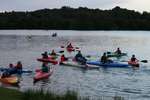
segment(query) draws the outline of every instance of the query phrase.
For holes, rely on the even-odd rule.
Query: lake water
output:
[[[7,67],[9,63],[16,63],[19,59],[23,64],[24,69],[34,70],[33,71],[41,65],[41,63],[36,61],[37,58],[40,57],[42,52],[47,51],[54,49],[60,48],[61,45],[65,45],[69,42],[72,42],[73,45],[80,47],[83,54],[97,55],[101,56],[105,51],[115,51],[117,47],[121,48],[123,52],[127,52],[129,57],[123,58],[127,60],[131,57],[134,53],[139,60],[145,60],[145,59],[150,61],[150,31],[80,31],[48,30],[0,30],[0,66]],[[25,74],[21,75],[20,90],[41,88],[50,90],[56,93],[62,93],[68,90],[73,90],[78,92],[82,96],[88,96],[95,99],[101,96],[113,96],[118,95],[126,98],[124,100],[150,100],[150,63],[139,63],[141,64],[139,69],[125,68],[101,68],[101,66],[99,70],[82,70],[78,68],[74,68],[70,67],[56,65],[54,68],[54,72],[48,80],[40,81],[33,85],[33,74]],[[58,37],[51,37],[51,33],[58,32]]]

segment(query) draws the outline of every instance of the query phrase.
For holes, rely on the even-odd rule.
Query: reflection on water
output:
[[[58,33],[58,37],[54,38],[49,34],[55,32],[55,31],[29,30],[2,30],[0,33],[0,65],[3,67],[7,67],[9,63],[15,63],[19,60],[22,61],[25,69],[34,70],[40,66],[41,66],[41,63],[36,61],[36,58],[40,56],[42,52],[51,50],[54,48],[56,49],[62,45],[66,44],[70,41],[75,45],[81,48],[83,54],[87,54],[100,56],[106,51],[114,51],[119,46],[123,51],[128,53],[128,57],[122,58],[127,60],[132,54],[136,54],[136,56],[141,60],[145,60],[143,59],[150,60],[150,38],[149,31],[89,31],[56,31]],[[132,100],[150,100],[150,68],[150,63],[141,63],[141,67],[139,69],[125,68],[101,68],[97,70],[86,70],[70,67],[61,66],[55,65],[54,72],[50,79],[37,82],[36,84],[33,84],[33,74],[23,74],[21,80],[20,86],[19,90],[24,90],[30,88],[38,89],[42,88],[48,90],[46,89],[59,93],[63,93],[68,90],[74,90],[80,93],[81,96],[88,96],[92,98],[98,98],[101,96],[111,96],[120,95],[127,98],[129,97]]]

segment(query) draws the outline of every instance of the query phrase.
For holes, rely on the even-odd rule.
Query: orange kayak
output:
[[[128,64],[132,66],[139,67],[139,61],[128,61]]]
[[[7,84],[16,85],[20,82],[19,81],[18,77],[14,76],[9,76],[11,77],[1,78],[0,76],[0,82]]]

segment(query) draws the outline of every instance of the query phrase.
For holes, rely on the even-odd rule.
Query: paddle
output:
[[[57,52],[59,53],[64,53],[64,50],[60,50],[60,51]]]
[[[75,47],[75,49],[79,49],[79,47]]]
[[[28,70],[23,70],[20,72],[25,73],[32,73],[34,71]],[[10,69],[8,68],[2,68],[1,66],[0,71],[4,72],[2,71],[6,71]]]
[[[142,60],[138,62],[148,63],[148,60]],[[129,62],[124,60],[122,61],[120,62]]]
[[[60,46],[61,48],[65,48],[65,46]],[[75,49],[79,49],[79,47],[74,47]]]
[[[139,62],[148,63],[148,60],[142,60]]]
[[[57,50],[54,52],[59,53],[64,53],[64,50]],[[49,54],[50,56],[51,52],[51,50]]]

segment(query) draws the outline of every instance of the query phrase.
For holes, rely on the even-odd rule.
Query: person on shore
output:
[[[85,65],[87,60],[86,58],[82,56],[81,51],[78,51],[78,52],[75,57],[75,59],[76,61],[82,63],[80,64]]]
[[[48,59],[48,53],[46,51],[42,54],[41,54],[43,59]]]
[[[43,63],[42,66],[42,72],[47,73],[49,72],[48,63]]]
[[[116,49],[115,53],[120,54],[122,53],[119,47],[118,49],[117,47],[117,51]]]

